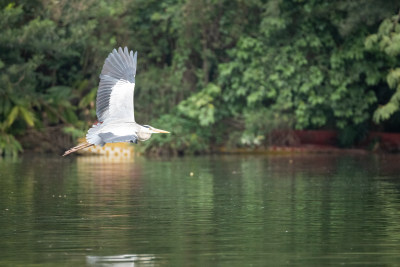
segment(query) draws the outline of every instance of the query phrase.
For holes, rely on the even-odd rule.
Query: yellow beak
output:
[[[155,132],[153,133],[170,133],[170,132],[163,130],[155,128],[150,129]]]

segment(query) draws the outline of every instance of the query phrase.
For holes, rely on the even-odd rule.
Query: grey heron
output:
[[[135,122],[134,113],[134,94],[137,59],[137,52],[129,51],[126,46],[123,50],[120,46],[119,50],[114,49],[105,60],[100,77],[100,82],[97,94],[96,105],[96,114],[98,118],[98,123],[93,125],[88,131],[86,135],[86,142],[78,145],[66,151],[63,156],[88,147],[96,145],[104,146],[106,143],[127,142],[136,143],[139,141],[144,141],[149,139],[153,133],[170,133],[167,131],[157,129],[148,125],[140,125]]]

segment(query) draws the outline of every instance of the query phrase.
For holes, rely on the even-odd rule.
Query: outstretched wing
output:
[[[135,122],[134,115],[134,94],[135,80],[137,61],[137,52],[129,51],[126,46],[124,50],[120,47],[117,52],[116,48],[109,55],[105,61],[100,77],[100,81],[96,103],[97,107],[96,112],[99,121],[102,122],[109,119],[131,122]]]

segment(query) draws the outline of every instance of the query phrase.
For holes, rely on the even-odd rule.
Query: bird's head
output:
[[[138,137],[140,141],[144,141],[149,139],[153,133],[171,133],[169,132],[164,130],[158,129],[148,125],[143,125],[138,133]]]

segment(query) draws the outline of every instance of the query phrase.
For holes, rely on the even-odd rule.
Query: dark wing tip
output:
[[[125,79],[134,82],[134,77],[136,76],[137,58],[137,51],[133,55],[133,50],[129,51],[128,47],[125,46],[124,48],[120,47],[116,49],[114,48],[111,53],[107,57],[103,66],[102,73],[100,74],[110,76],[116,79]]]

